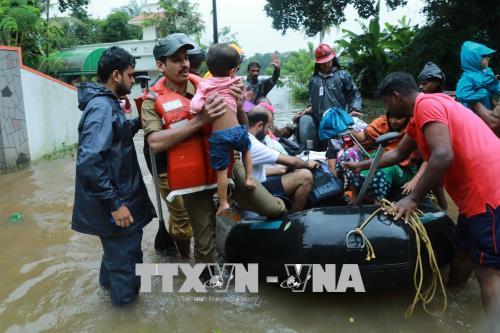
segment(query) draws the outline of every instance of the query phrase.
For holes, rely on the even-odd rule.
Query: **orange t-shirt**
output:
[[[487,125],[476,115],[471,111],[445,94],[419,94],[415,102],[414,113],[407,128],[407,133],[416,143],[425,160],[429,160],[430,152],[423,131],[425,125],[432,122],[438,122],[448,125],[453,153],[453,160],[444,177],[445,188],[459,208],[460,213],[468,217],[486,212],[487,204],[494,208],[500,206],[500,141]]]

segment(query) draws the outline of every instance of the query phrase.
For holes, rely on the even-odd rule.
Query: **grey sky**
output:
[[[264,10],[265,0],[217,0],[218,23],[219,27],[229,26],[232,32],[237,33],[237,38],[248,57],[257,52],[264,53],[277,50],[281,52],[306,48],[309,40],[315,44],[319,43],[319,38],[306,38],[302,32],[290,31],[283,36],[277,31],[272,28],[272,20],[266,16]],[[383,4],[381,18],[383,22],[395,23],[405,14],[412,24],[422,24],[424,19],[420,11],[424,2],[420,0],[408,0],[408,6],[389,12]],[[113,9],[127,4],[129,0],[91,0],[88,9],[92,16],[102,18],[109,14]],[[191,0],[199,5],[199,10],[206,25],[203,41],[209,43],[212,39],[211,0]],[[353,8],[349,7],[346,14],[347,22],[340,27],[359,32],[359,24],[355,21],[358,16]],[[325,38],[325,42],[331,44],[343,35],[340,30],[333,28],[330,35]],[[140,4],[145,0],[138,0]],[[149,4],[156,1],[149,0]]]

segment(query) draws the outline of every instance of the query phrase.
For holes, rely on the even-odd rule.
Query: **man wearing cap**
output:
[[[200,76],[201,76],[200,72],[200,68],[202,64],[203,60],[204,62],[206,57],[205,51],[199,48],[193,48],[195,49],[188,50],[188,57],[190,65],[189,72],[195,75]]]
[[[155,101],[148,99],[143,102],[141,110],[141,120],[145,136],[144,151],[145,158],[151,172],[149,146],[151,145],[152,150],[156,152],[156,161],[159,178],[159,182],[160,192],[166,203],[169,213],[169,231],[176,243],[179,253],[182,258],[189,258],[190,254],[190,240],[193,234],[189,216],[184,206],[182,197],[177,196],[170,202],[165,199],[169,192],[167,173],[167,161],[165,149],[156,149],[156,145],[151,143],[164,128],[161,116],[155,110]],[[195,95],[195,87],[188,79],[188,62],[185,58],[188,49],[193,49],[194,47],[191,41],[186,35],[180,34],[173,34],[162,40],[163,44],[155,46],[153,51],[159,71],[168,79],[166,82],[167,87],[185,97],[190,98]],[[203,125],[201,121],[190,122],[192,129],[190,133],[194,133],[197,129]],[[199,120],[208,121],[207,117],[199,117]]]
[[[267,95],[272,89],[276,84],[280,76],[280,67],[281,69],[280,60],[274,52],[272,55],[272,62],[271,62],[274,67],[273,75],[269,78],[265,79],[259,79],[260,69],[260,64],[256,62],[250,62],[247,67],[247,77],[244,81],[245,87],[247,91],[246,98],[251,101],[255,104],[258,99],[262,97],[266,97]]]
[[[177,214],[170,219],[169,226],[171,234],[182,247],[186,245],[189,252],[189,241],[193,233],[195,238],[194,251],[195,262],[215,262],[215,206],[213,200],[214,190],[203,191],[177,196],[169,207],[171,213]],[[153,100],[144,101],[141,114],[143,127],[147,143],[157,155],[166,155],[165,151],[173,149],[178,145],[192,139],[205,125],[210,123],[225,112],[225,106],[222,99],[215,95],[207,98],[204,108],[200,114],[180,126],[165,127]],[[189,63],[187,51],[194,48],[194,42],[184,34],[176,33],[159,40],[153,51],[159,69],[164,75],[165,80],[159,80],[152,89],[155,90],[157,84],[164,84],[163,89],[169,92],[174,92],[180,99],[191,99],[195,93],[195,89],[199,78],[189,75]],[[243,166],[240,160],[235,160],[232,177],[236,185],[234,196],[249,204],[245,208],[257,208],[266,200],[267,211],[282,213],[286,211],[282,201],[261,195],[257,198],[246,200],[250,196],[255,196],[266,190],[259,187],[251,193],[243,189],[241,173]],[[162,194],[164,198],[169,194],[166,170],[166,158],[158,165],[159,171]],[[244,85],[240,84],[231,87],[231,92],[238,102],[238,108],[242,105]]]

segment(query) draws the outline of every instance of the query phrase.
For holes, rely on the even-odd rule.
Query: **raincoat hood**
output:
[[[470,107],[469,103],[480,102],[488,109],[492,108],[492,96],[500,93],[500,84],[490,67],[483,69],[481,66],[482,57],[493,54],[495,51],[483,45],[473,42],[467,41],[462,45],[461,54],[461,65],[463,72],[457,84],[456,93],[456,98],[466,106]]]
[[[443,72],[437,65],[432,62],[427,62],[417,78],[418,82],[427,81],[431,81],[440,80],[443,84],[445,81],[445,76]]]
[[[78,90],[78,100],[79,104],[78,106],[81,111],[85,109],[87,105],[94,97],[101,96],[108,96],[114,99],[117,99],[110,90],[103,86],[97,83],[86,82],[79,85]]]
[[[496,51],[481,44],[469,41],[463,43],[461,50],[461,66],[463,71],[482,72],[481,61],[483,56],[490,55]]]

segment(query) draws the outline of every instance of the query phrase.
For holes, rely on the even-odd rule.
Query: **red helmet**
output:
[[[316,48],[315,53],[315,62],[318,63],[325,63],[333,59],[336,55],[335,51],[328,45],[328,44],[322,43]]]

